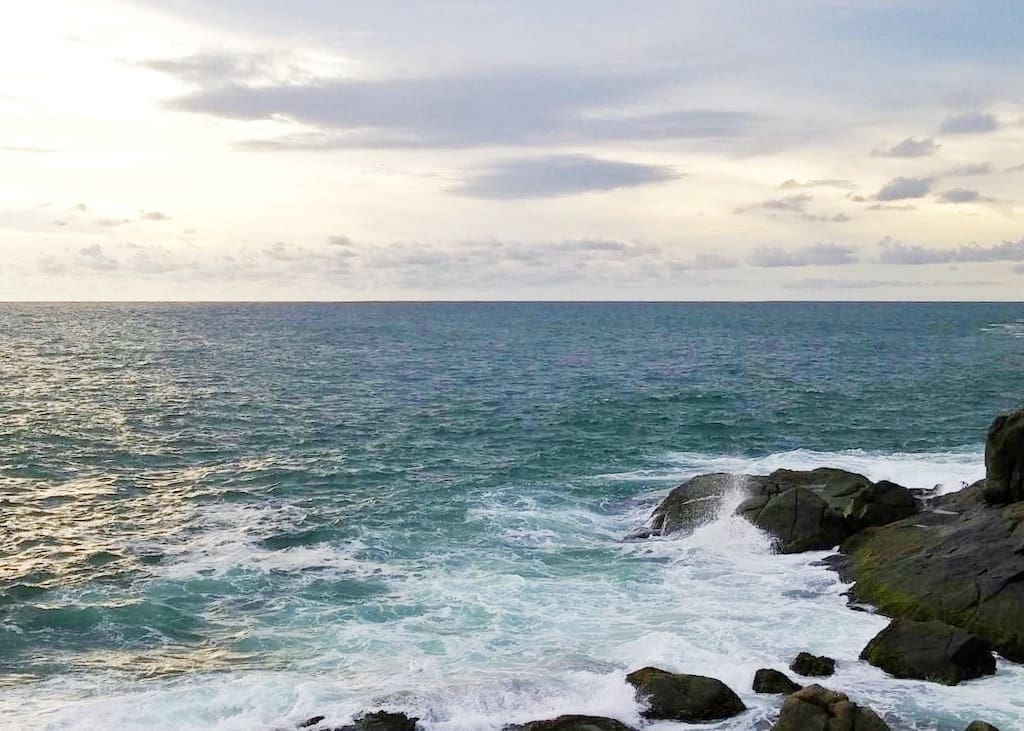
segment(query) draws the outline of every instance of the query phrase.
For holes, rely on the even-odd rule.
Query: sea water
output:
[[[433,304],[157,305],[1,305],[0,317],[0,728],[284,730],[315,714],[341,725],[362,711],[389,708],[419,716],[429,731],[493,731],[502,725],[570,713],[604,714],[638,725],[640,709],[623,675],[645,665],[718,677],[736,690],[751,710],[712,729],[767,728],[782,699],[749,692],[756,668],[785,666],[801,649],[837,658],[838,672],[825,683],[876,709],[897,729],[961,730],[974,717],[1011,729],[1024,727],[1024,668],[1000,660],[997,675],[953,687],[892,679],[856,657],[887,619],[848,608],[840,578],[819,564],[828,552],[773,556],[767,537],[731,513],[740,496],[727,498],[715,519],[686,536],[624,542],[673,485],[705,471],[755,472],[832,465],[916,487],[952,491],[983,476],[984,432],[996,412],[1024,402],[1024,305],[1005,304]],[[652,731],[687,727],[660,721]]]

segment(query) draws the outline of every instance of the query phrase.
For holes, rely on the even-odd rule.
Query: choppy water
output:
[[[717,676],[740,691],[751,713],[709,728],[747,729],[772,716],[779,701],[747,692],[756,667],[780,667],[802,648],[837,657],[840,671],[829,683],[885,713],[896,729],[960,729],[976,716],[1009,728],[1024,727],[1024,669],[1001,662],[997,676],[953,688],[889,679],[855,657],[886,620],[847,609],[837,577],[814,563],[824,555],[770,556],[763,535],[728,514],[685,538],[623,543],[675,481],[701,471],[839,465],[913,486],[957,487],[982,475],[983,434],[994,413],[1024,401],[1024,305],[712,305],[378,304],[368,305],[0,305],[0,726],[21,729],[266,729],[322,713],[338,723],[382,705],[415,712],[430,731],[475,731],[564,712],[589,712],[640,721],[624,672],[646,664]]]

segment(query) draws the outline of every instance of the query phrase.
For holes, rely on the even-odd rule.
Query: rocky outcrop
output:
[[[903,619],[897,619],[875,636],[862,651],[860,658],[897,677],[926,680],[953,685],[965,680],[995,673],[995,659],[988,644],[973,635],[936,620],[921,622]]]
[[[985,454],[986,476],[986,484],[983,490],[983,495],[986,502],[996,505],[1024,501],[1024,408],[998,416],[991,425],[987,437]]]
[[[637,698],[648,706],[642,714],[645,718],[685,721],[690,723],[712,721],[728,718],[747,710],[737,694],[719,680],[704,676],[673,673],[653,667],[648,667],[629,673],[625,680],[637,689]]]
[[[753,682],[752,688],[754,692],[764,694],[775,694],[788,695],[802,688],[802,686],[796,683],[783,673],[777,670],[764,668],[756,671]]]
[[[832,548],[865,527],[881,525],[913,515],[919,510],[913,491],[887,481],[873,482],[862,475],[832,468],[820,468],[809,471],[777,470],[752,487],[752,495],[737,508],[738,513],[774,537],[777,549],[784,554]]]
[[[689,530],[714,518],[727,494],[738,492],[744,499],[736,512],[773,536],[780,551],[786,553],[831,548],[862,528],[886,523],[913,515],[919,509],[912,491],[887,481],[873,482],[862,475],[833,468],[821,468],[809,471],[778,470],[767,476],[719,473],[699,475],[675,488],[653,512],[649,528],[632,536],[666,535],[682,530]]]
[[[835,659],[824,656],[815,656],[807,652],[800,652],[790,665],[790,669],[803,676],[812,677],[827,677],[833,675],[835,671]]]
[[[851,702],[845,694],[832,691],[819,685],[811,685],[791,695],[785,702],[777,720],[772,727],[772,731],[889,731],[890,727],[871,709]]]
[[[407,716],[401,713],[390,713],[382,710],[376,712],[368,713],[356,718],[352,724],[330,729],[321,722],[325,721],[325,716],[314,716],[299,724],[296,728],[314,731],[416,731],[418,719]]]
[[[964,731],[1000,731],[998,728],[986,722],[979,720],[974,720],[965,729]]]
[[[841,550],[846,557],[839,569],[846,580],[855,582],[851,592],[852,600],[871,604],[889,616],[925,621],[935,619],[960,628],[986,641],[1007,659],[1024,662],[1024,501],[992,507],[983,499],[984,481],[957,492],[935,499],[928,510],[912,518],[865,530],[843,543]]]
[[[504,727],[504,731],[635,731],[637,730],[617,720],[604,717],[581,715],[564,715],[554,719],[530,722],[523,724],[513,725]]]

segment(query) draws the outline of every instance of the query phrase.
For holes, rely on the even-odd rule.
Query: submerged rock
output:
[[[752,687],[755,693],[770,694],[781,694],[788,695],[802,688],[802,686],[796,683],[783,673],[774,669],[758,669],[755,674]]]
[[[990,647],[986,642],[964,631],[935,620],[925,622],[897,619],[892,622],[869,642],[860,655],[862,659],[899,678],[921,679],[953,685],[965,680],[995,673],[995,660]]]
[[[997,417],[990,427],[987,437],[985,453],[986,477],[986,484],[983,490],[984,499],[991,504],[1006,504],[1024,500],[1024,408]]]
[[[416,731],[418,718],[409,717],[402,713],[390,713],[383,710],[366,714],[355,719],[353,723],[339,728],[334,731]]]
[[[890,727],[870,708],[860,706],[850,701],[845,694],[829,690],[819,685],[811,685],[787,697],[776,723],[771,727],[772,731],[889,731]]]
[[[716,679],[699,675],[677,674],[651,667],[646,667],[628,674],[626,680],[637,689],[637,696],[649,706],[642,714],[646,718],[676,720],[690,722],[714,721],[731,717],[743,712],[747,709],[738,696],[727,685]]]
[[[583,715],[564,715],[554,719],[528,722],[524,724],[512,725],[504,727],[504,731],[635,731],[637,730],[617,720],[609,718]]]
[[[840,570],[845,580],[856,582],[849,593],[854,601],[872,604],[887,615],[918,620],[937,619],[976,635],[1009,659],[1024,663],[1024,501],[993,507],[983,499],[984,481],[957,492],[934,499],[929,510],[911,518],[863,531],[842,544],[841,551],[847,556]]]
[[[790,669],[799,674],[804,676],[815,677],[827,677],[833,675],[835,671],[835,660],[825,656],[816,656],[806,652],[800,652],[790,665]]]

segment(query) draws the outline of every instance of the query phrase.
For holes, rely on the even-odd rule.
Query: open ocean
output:
[[[288,730],[313,714],[341,724],[359,712],[385,707],[417,714],[429,731],[494,731],[504,724],[581,711],[640,722],[625,672],[647,665],[719,677],[739,692],[751,712],[707,729],[763,729],[782,701],[749,692],[755,668],[784,667],[800,649],[838,658],[838,673],[825,683],[882,712],[895,729],[959,730],[976,717],[1008,729],[1024,728],[1024,668],[1000,661],[997,675],[952,687],[892,679],[856,657],[886,619],[847,608],[839,577],[814,563],[827,554],[772,555],[760,532],[728,512],[686,537],[623,542],[674,484],[698,472],[835,465],[911,486],[954,490],[983,476],[984,433],[996,412],[1024,403],[1024,304],[442,304],[0,304],[0,728]],[[687,726],[662,722],[646,728],[665,731]]]

